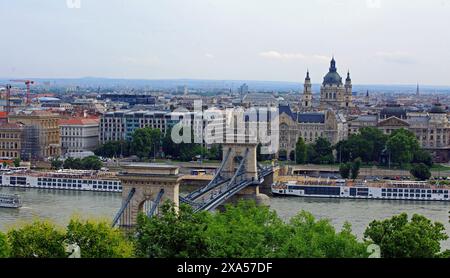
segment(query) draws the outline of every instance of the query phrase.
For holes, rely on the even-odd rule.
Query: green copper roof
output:
[[[325,75],[323,83],[323,85],[342,85],[342,80],[341,76],[337,73],[337,69],[335,63],[334,56],[330,63],[330,65],[329,72]]]

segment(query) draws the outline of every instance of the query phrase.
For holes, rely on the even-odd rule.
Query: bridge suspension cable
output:
[[[196,190],[192,192],[185,197],[185,199],[193,200],[197,198],[201,195],[205,193],[218,185],[222,184],[222,183],[227,180],[225,179],[221,176],[221,173],[225,165],[229,158],[231,152],[230,148],[223,159],[221,164],[215,173],[214,177],[213,178],[207,185]]]
[[[151,207],[147,213],[148,218],[149,217],[152,217],[155,213],[158,206],[161,201],[162,197],[164,194],[164,189],[161,189],[156,198]]]
[[[112,223],[112,227],[115,227],[118,223],[121,217],[124,216],[125,209],[127,209],[131,200],[135,193],[136,189],[134,188],[132,188],[129,193],[118,212],[114,218]],[[129,213],[128,215],[130,215]],[[124,224],[123,222],[122,224]]]

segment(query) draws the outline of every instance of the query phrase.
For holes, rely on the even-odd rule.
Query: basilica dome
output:
[[[430,110],[429,113],[437,114],[441,114],[446,113],[445,108],[443,107],[441,103],[438,102],[434,104]]]
[[[342,85],[342,77],[337,73],[337,69],[336,67],[334,57],[331,61],[329,71],[325,76],[323,81],[323,85]]]

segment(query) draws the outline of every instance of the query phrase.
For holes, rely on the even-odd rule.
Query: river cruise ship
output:
[[[25,170],[2,170],[0,174],[0,186],[7,187],[35,188],[65,190],[90,191],[115,192],[121,192],[122,188],[120,180],[119,180],[109,173],[102,173],[98,171],[80,170],[61,170],[49,172],[44,172]]]
[[[441,201],[450,201],[449,196],[450,187],[441,185],[432,185],[424,181],[400,181],[366,182],[356,182],[343,180],[313,179],[306,179],[301,181],[277,182],[272,184],[271,188],[273,195],[287,195],[305,197],[343,198],[362,199],[401,200]]]
[[[19,208],[22,206],[22,202],[20,196],[16,194],[6,194],[0,193],[0,208]]]

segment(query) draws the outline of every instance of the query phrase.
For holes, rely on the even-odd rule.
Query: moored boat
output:
[[[413,200],[434,201],[450,201],[449,195],[450,189],[448,186],[438,185],[432,185],[424,181],[398,181],[376,182],[371,183],[365,182],[356,183],[351,181],[341,180],[306,179],[301,181],[292,181],[284,183],[277,182],[273,184],[271,188],[274,195],[286,195],[304,197],[346,198],[359,199]]]
[[[0,194],[0,208],[20,208],[22,205],[21,197],[19,195],[15,194],[2,194],[4,193]]]

